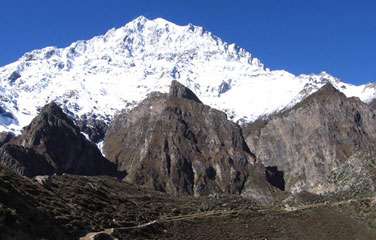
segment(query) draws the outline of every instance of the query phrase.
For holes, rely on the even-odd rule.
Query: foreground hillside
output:
[[[375,239],[375,198],[356,199],[336,203],[329,199],[322,199],[311,196],[297,196],[289,208],[281,205],[267,206],[259,205],[249,200],[234,196],[224,196],[195,198],[185,197],[175,198],[171,196],[124,183],[119,183],[116,179],[108,177],[90,177],[66,175],[62,176],[54,176],[38,181],[19,176],[0,168],[0,237],[5,240],[19,239],[92,239],[96,235],[101,239],[247,239],[324,239]],[[97,235],[107,235],[107,238],[101,238]]]

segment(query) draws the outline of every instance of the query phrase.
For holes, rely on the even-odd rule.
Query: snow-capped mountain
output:
[[[160,18],[150,20],[144,17],[139,17],[122,27],[110,30],[103,35],[88,40],[76,42],[65,48],[49,47],[28,52],[15,62],[0,68],[0,131],[5,130],[17,132],[31,121],[40,107],[53,100],[64,106],[65,110],[75,117],[91,115],[101,119],[110,120],[116,112],[125,108],[131,108],[152,91],[166,92],[171,81],[176,79],[190,88],[208,105],[226,111],[233,120],[252,121],[258,117],[292,105],[321,87],[325,82],[330,82],[348,96],[356,96],[367,102],[376,96],[376,87],[372,84],[357,86],[347,84],[324,72],[317,75],[302,75],[296,76],[283,70],[273,71],[266,68],[260,61],[245,50],[234,44],[227,43],[201,27],[192,25],[180,26]]]

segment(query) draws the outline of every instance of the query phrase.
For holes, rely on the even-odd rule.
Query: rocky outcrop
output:
[[[36,152],[32,149],[19,146],[11,144],[7,144],[0,148],[0,157],[1,165],[6,167],[21,175],[30,177],[40,175],[50,175],[56,172],[56,168],[53,164],[48,162],[44,156]]]
[[[293,192],[306,191],[317,193],[323,193],[343,191],[350,191],[354,192],[374,189],[375,178],[376,126],[376,114],[367,105],[356,98],[348,98],[328,83],[318,91],[305,99],[291,109],[275,114],[267,119],[261,119],[243,128],[248,144],[259,160],[267,167],[278,167],[274,170],[282,171],[286,182],[286,189]]]
[[[95,144],[87,140],[80,132],[79,128],[75,126],[72,120],[65,115],[58,105],[53,102],[43,107],[39,114],[23,131],[21,135],[13,139],[2,147],[0,151],[1,155],[0,160],[2,164],[15,170],[19,173],[27,176],[44,175],[55,173],[65,173],[85,175],[114,174],[116,169],[114,165],[102,156]]]
[[[180,83],[177,81],[175,80],[171,82],[171,83],[169,91],[169,95],[170,97],[183,98],[188,99],[194,101],[198,103],[203,103],[199,99],[191,90]]]
[[[97,118],[98,117],[94,114],[90,115],[84,115],[79,118],[76,122],[78,127],[79,127],[80,131],[86,133],[88,137],[92,142],[97,143],[101,142],[104,139],[108,126],[106,122],[102,120]]]
[[[368,105],[372,110],[376,110],[376,98],[374,99],[370,102],[369,101]]]
[[[11,132],[0,132],[0,147],[11,140],[15,137],[15,134]]]
[[[258,164],[244,141],[240,127],[227,119],[226,115],[222,112],[205,105],[194,95],[192,91],[173,80],[169,94],[162,94],[158,93],[152,94],[138,106],[129,112],[121,114],[115,118],[106,135],[103,148],[106,157],[117,164],[119,170],[125,170],[129,173],[126,177],[127,181],[177,195],[184,194],[205,195],[213,193],[245,193],[249,196],[264,196],[269,190],[269,185],[265,182],[264,168]]]

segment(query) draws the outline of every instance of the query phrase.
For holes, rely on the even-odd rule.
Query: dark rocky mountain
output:
[[[328,83],[318,91],[305,99],[291,109],[273,115],[266,119],[257,121],[244,127],[244,133],[248,144],[259,160],[267,167],[276,167],[275,170],[283,172],[286,183],[286,189],[293,192],[307,191],[315,193],[329,193],[347,191],[355,194],[360,191],[374,191],[376,176],[376,144],[376,114],[371,108],[357,98],[348,98]]]
[[[78,127],[74,125],[73,121],[64,113],[58,105],[52,102],[41,109],[39,114],[28,126],[24,128],[22,134],[11,140],[0,149],[0,160],[2,164],[13,169],[17,172],[25,176],[46,175],[54,173],[65,173],[85,175],[115,174],[116,166],[104,158],[95,144],[90,142],[81,133]]]
[[[115,118],[106,135],[103,149],[106,157],[117,164],[119,170],[127,170],[126,181],[176,195],[186,194],[197,195],[207,195],[213,193],[234,193],[262,199],[270,199],[270,188],[265,179],[265,169],[255,158],[244,141],[241,129],[238,125],[228,120],[225,113],[205,105],[195,96],[193,92],[176,81],[172,81],[169,94],[153,93],[138,106],[129,112],[121,114]]]

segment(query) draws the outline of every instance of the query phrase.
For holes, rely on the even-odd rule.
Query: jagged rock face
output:
[[[104,139],[108,126],[106,122],[102,120],[96,118],[96,116],[87,116],[85,115],[78,120],[77,121],[77,126],[79,127],[80,131],[86,133],[88,137],[92,142],[97,143],[98,143]]]
[[[57,173],[66,173],[86,175],[111,174],[115,174],[115,166],[102,156],[96,145],[90,142],[81,134],[79,129],[62,111],[59,106],[52,102],[44,107],[36,118],[24,129],[22,134],[12,140],[1,148],[1,160],[2,164],[14,169],[19,173],[28,176]]]
[[[6,167],[21,175],[29,177],[39,175],[50,175],[54,173],[55,169],[52,164],[47,161],[43,155],[39,154],[32,149],[10,144],[7,144],[0,148],[0,153],[1,165]]]
[[[249,150],[243,138],[240,127],[227,119],[224,113],[205,105],[188,89],[176,82],[172,82],[169,94],[153,94],[130,112],[122,114],[116,117],[106,136],[103,149],[106,157],[118,164],[119,170],[127,170],[128,174],[126,179],[130,182],[148,186],[160,191],[164,191],[175,194],[188,194],[203,195],[213,193],[239,193],[243,190],[251,171],[256,178],[261,178],[260,182],[266,185],[262,174],[255,173],[256,169],[254,156]],[[249,184],[250,192],[258,187],[256,181]]]
[[[376,110],[376,99],[373,99],[373,100],[368,103],[368,104],[371,109]]]
[[[257,121],[245,127],[244,132],[246,140],[252,151],[256,153],[258,159],[263,162],[265,166],[278,167],[278,171],[282,171],[286,182],[286,189],[295,192],[304,190],[317,193],[324,193],[329,192],[370,190],[374,189],[375,177],[375,165],[376,114],[365,104],[356,98],[348,98],[329,84],[289,110],[273,115],[269,119]]]
[[[169,95],[170,97],[183,98],[187,99],[200,103],[202,103],[199,99],[191,90],[180,83],[177,81],[175,80],[171,82],[171,83],[169,91]]]
[[[11,132],[0,132],[0,147],[6,143],[8,142],[15,137],[15,134]]]

